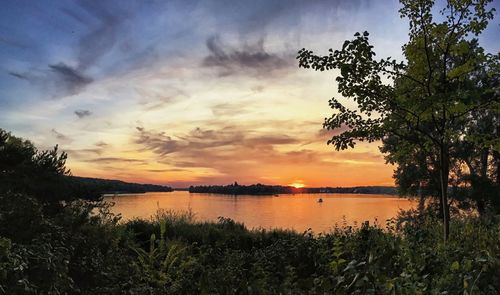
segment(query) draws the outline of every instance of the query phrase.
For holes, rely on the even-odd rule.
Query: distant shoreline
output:
[[[171,187],[167,186],[151,184],[133,183],[110,179],[105,179],[84,177],[72,176],[67,177],[77,184],[103,195],[134,194],[144,193],[149,192],[170,192],[174,190]]]
[[[173,188],[168,186],[160,185],[136,183],[131,183],[117,180],[70,176],[70,178],[80,184],[93,189],[99,191],[101,195],[106,196],[133,194],[142,194],[150,192],[160,192],[187,191],[190,193],[201,193],[231,195],[247,195],[262,196],[292,194],[364,194],[371,195],[375,194],[392,195],[398,195],[396,187],[386,186],[366,186],[344,187],[306,187],[298,188],[291,186],[258,184],[246,185],[240,185],[236,182],[228,185],[214,185],[192,186],[185,188]]]
[[[300,194],[304,193],[309,194],[374,194],[397,195],[397,190],[395,187],[383,186],[368,186],[346,187],[329,187],[307,188],[309,187],[298,188],[290,186],[268,185],[259,184],[247,185],[240,185],[236,183],[230,185],[222,186],[218,185],[210,186],[192,186],[187,189],[191,193],[209,193],[231,195],[269,195],[292,194]]]
[[[157,191],[135,192],[106,192],[101,195],[105,197],[110,197],[124,195],[135,195],[151,193],[168,193],[178,191],[183,191],[187,192],[191,194],[204,194],[215,195],[238,196],[276,196],[280,195],[311,194],[343,194],[347,195],[351,194],[370,195],[398,196],[398,193],[376,192],[302,192],[288,193],[270,194],[266,193],[258,194],[242,194],[220,193],[216,193],[212,192],[208,193],[202,192],[189,192],[189,190],[185,188],[177,189],[175,188],[171,191]]]

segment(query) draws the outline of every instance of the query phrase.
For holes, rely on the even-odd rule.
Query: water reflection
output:
[[[125,220],[137,217],[148,218],[152,216],[158,208],[177,210],[192,210],[198,220],[217,220],[218,216],[228,217],[243,223],[249,228],[284,228],[302,231],[310,228],[315,232],[323,232],[328,231],[337,224],[356,225],[366,220],[372,223],[378,220],[378,224],[385,225],[386,220],[396,216],[400,209],[408,209],[416,206],[415,202],[405,199],[382,195],[341,194],[306,194],[270,196],[233,196],[209,194],[193,194],[183,191],[176,191],[168,193],[151,193],[132,195],[109,196],[104,199],[116,203],[112,211],[116,213],[121,213]],[[321,198],[323,202],[317,202]]]

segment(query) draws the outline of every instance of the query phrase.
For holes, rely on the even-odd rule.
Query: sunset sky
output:
[[[223,0],[203,1],[2,1],[0,12],[0,127],[31,140],[43,150],[57,144],[69,155],[68,165],[74,175],[163,184],[179,187],[200,184],[254,183],[279,184],[301,183],[310,186],[393,185],[391,166],[386,165],[377,144],[358,144],[355,149],[339,152],[325,143],[332,133],[321,130],[323,119],[331,114],[328,104],[329,97],[338,96],[334,72],[317,72],[297,68],[296,52],[303,47],[325,54],[329,48],[338,48],[357,31],[368,30],[378,56],[401,58],[401,46],[407,41],[408,23],[398,15],[398,1],[340,0],[284,1],[270,0],[246,1]],[[480,39],[488,52],[499,52],[500,18],[496,18]],[[500,10],[499,0],[492,4]]]

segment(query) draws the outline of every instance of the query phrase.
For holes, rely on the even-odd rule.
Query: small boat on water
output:
[[[318,200],[318,203],[322,203],[323,201],[322,197],[321,199],[320,197]]]

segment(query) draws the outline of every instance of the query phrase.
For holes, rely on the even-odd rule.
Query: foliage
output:
[[[49,293],[53,294],[70,293],[77,293],[108,281],[111,277],[123,274],[126,270],[123,253],[118,242],[121,236],[119,229],[115,227],[117,220],[108,215],[103,215],[107,210],[105,205],[86,202],[77,202],[70,204],[56,214],[44,215],[42,206],[36,199],[21,195],[0,194],[0,202],[7,205],[0,208],[0,239],[3,246],[1,256],[3,275],[0,282],[1,288],[8,294],[30,294]],[[103,290],[112,286],[102,286]],[[94,211],[101,212],[96,215]]]
[[[422,186],[429,192],[440,197],[444,229],[444,239],[448,238],[448,187],[452,178],[460,171],[483,179],[494,178],[498,187],[500,165],[499,126],[500,97],[498,90],[499,84],[499,55],[487,54],[479,45],[477,37],[487,26],[494,15],[494,9],[488,9],[489,0],[469,0],[447,1],[437,22],[433,17],[434,0],[401,1],[400,15],[409,21],[409,41],[403,47],[404,62],[389,58],[376,60],[373,46],[369,44],[368,32],[356,33],[354,39],[345,41],[340,50],[331,50],[327,56],[317,56],[310,50],[303,49],[298,53],[299,66],[320,71],[338,69],[340,73],[336,79],[339,91],[342,96],[355,102],[356,109],[350,109],[339,99],[333,98],[328,102],[335,111],[331,117],[325,119],[324,127],[328,129],[344,129],[327,141],[338,150],[354,147],[357,141],[384,141],[382,152],[387,153],[386,161],[398,165],[395,176],[403,192],[414,192]],[[495,198],[493,194],[474,194],[481,212],[485,204],[480,198]],[[476,173],[472,162],[480,158],[484,168],[481,173]],[[460,178],[467,184],[475,184],[473,179]],[[461,169],[464,163],[469,163],[468,170]],[[459,153],[459,148],[466,149],[467,153]],[[488,172],[490,165],[494,171]]]
[[[0,192],[6,193],[11,192],[27,194],[45,203],[55,204],[63,200],[68,201],[80,198],[93,199],[98,199],[101,194],[66,176],[70,175],[70,171],[65,166],[67,155],[65,152],[59,153],[57,145],[52,150],[42,151],[37,150],[31,142],[14,136],[0,128]]]

